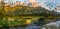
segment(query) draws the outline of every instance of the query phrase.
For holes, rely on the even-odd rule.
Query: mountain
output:
[[[35,16],[33,15],[42,16],[40,15],[44,16],[48,15],[59,16],[60,14],[60,13],[53,11],[46,10],[45,8],[39,7],[36,8],[27,6],[21,6],[17,7],[19,8],[14,10],[15,11],[9,11],[5,13],[2,14],[9,15],[10,17],[10,15],[14,16],[15,14],[15,16],[24,15],[30,15]],[[23,8],[20,8],[18,7],[22,7]],[[8,9],[7,8],[7,10],[8,10]]]
[[[1,13],[5,16],[13,16],[26,15],[33,15],[31,16],[35,15],[42,16],[46,16],[47,14],[47,16],[51,15],[56,16],[60,16],[60,13],[59,13],[55,11],[51,11],[45,8],[38,6],[40,7],[35,7],[25,6],[17,5],[13,7],[12,7],[8,5],[9,6],[4,6],[4,3],[2,1],[1,6],[0,10],[1,9],[0,11],[4,13]],[[49,5],[52,3],[47,3]],[[53,7],[52,5],[51,7]]]
[[[42,8],[43,7],[49,10],[54,10],[56,6],[56,4],[51,2],[46,2],[42,4]]]

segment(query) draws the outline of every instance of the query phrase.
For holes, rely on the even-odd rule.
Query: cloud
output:
[[[35,0],[27,0],[31,3],[35,3],[37,1]]]
[[[52,8],[51,9],[55,8],[55,7],[59,2],[60,4],[60,0],[12,0],[14,2],[17,1],[29,1],[26,3],[31,2],[29,3],[34,3],[39,2],[37,3],[41,5],[39,6],[46,7],[50,7]],[[5,2],[12,1],[10,0],[5,0],[7,1]],[[47,4],[49,1],[50,5]],[[52,5],[53,7],[50,6]],[[1,1],[2,0],[0,0],[0,1]],[[47,2],[47,3],[46,4],[46,2]],[[36,5],[36,4],[35,3],[35,5]],[[47,6],[47,5],[48,5],[49,6]]]
[[[0,0],[0,2],[2,1],[4,0]]]

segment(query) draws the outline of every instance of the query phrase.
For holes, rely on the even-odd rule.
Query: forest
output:
[[[40,7],[41,6],[34,8],[35,7],[23,6],[19,5],[21,6],[17,5],[13,7],[12,7],[8,5],[9,6],[3,6],[5,5],[4,2],[1,2],[0,11],[0,27],[4,26],[2,27],[15,26],[23,25],[30,24],[32,22],[34,21],[32,20],[39,20],[36,18],[46,18],[44,19],[51,18],[49,19],[53,18],[51,19],[59,17],[60,19],[60,14],[54,11],[50,11],[44,8]],[[53,12],[53,13],[52,14],[52,12]],[[30,22],[27,22],[28,21]],[[43,22],[44,22],[44,21],[43,20]],[[46,23],[46,22],[45,21],[45,23]]]

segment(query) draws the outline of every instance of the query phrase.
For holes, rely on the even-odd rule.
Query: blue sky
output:
[[[51,7],[51,11],[52,10],[53,10],[57,4],[60,4],[60,0],[36,0],[36,2],[41,3],[46,7],[46,6],[48,3],[49,1],[50,5],[47,5]],[[17,1],[21,1],[22,2],[26,1],[28,4],[28,0],[10,0],[14,2]],[[52,5],[53,7],[50,6]],[[7,0],[7,1],[8,1],[9,0]]]
[[[60,3],[60,0],[35,0],[40,3],[51,2],[56,4]],[[16,2],[14,1],[19,1],[23,2],[26,1],[28,4],[28,0],[10,0],[11,1]],[[8,0],[7,0],[5,1],[10,1]]]
[[[60,4],[60,0],[37,0],[38,3],[43,3],[44,6],[45,4],[45,8],[49,1],[50,5],[47,5],[51,7],[51,10],[52,10],[58,5],[56,4]],[[53,7],[50,6],[52,5]]]
[[[60,0],[35,0],[38,2],[49,2],[60,3]],[[10,0],[14,2],[17,1],[21,1],[22,2],[27,1],[29,0]],[[9,0],[7,0],[7,1],[8,1]]]

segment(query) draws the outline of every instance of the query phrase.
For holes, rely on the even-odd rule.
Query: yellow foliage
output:
[[[26,22],[26,24],[30,24],[32,21],[29,19],[27,19]]]
[[[17,6],[13,7],[17,10],[17,9],[21,9],[23,7],[19,6]]]
[[[48,18],[52,18],[54,17],[50,15],[49,17],[48,15]]]
[[[5,6],[4,8],[5,12],[14,11],[19,9],[23,9],[22,8],[21,6],[9,7],[11,6]]]
[[[17,9],[20,7],[16,6],[13,8]]]
[[[6,12],[10,11],[10,9],[11,11],[10,6],[5,6],[4,9]]]
[[[32,10],[30,8],[26,8],[28,10]]]
[[[16,10],[13,6],[12,8],[11,6],[10,11],[15,11]]]

